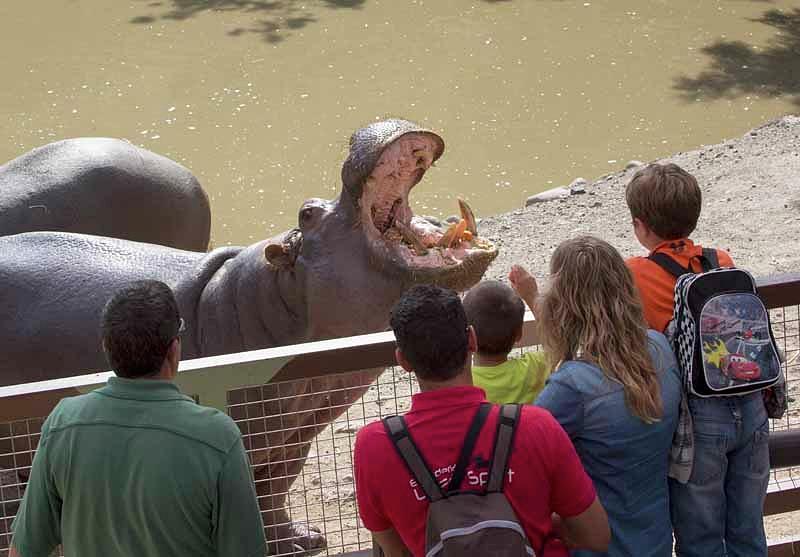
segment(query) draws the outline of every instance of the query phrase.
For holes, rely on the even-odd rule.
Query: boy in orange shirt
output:
[[[727,556],[732,557],[767,556],[767,549],[763,521],[763,506],[769,475],[768,435],[769,425],[761,391],[741,396],[704,398],[688,395],[688,408],[691,415],[694,438],[693,462],[689,465],[690,475],[670,477],[670,509],[676,541],[675,553],[679,557]],[[689,272],[701,272],[703,249],[688,238],[696,226],[701,211],[701,191],[695,178],[675,164],[652,164],[635,174],[625,191],[636,239],[652,254],[663,253]],[[673,315],[675,277],[647,257],[632,257],[627,262],[641,296],[646,321],[651,328],[664,332]],[[730,256],[722,250],[715,250],[720,267],[734,266]]]

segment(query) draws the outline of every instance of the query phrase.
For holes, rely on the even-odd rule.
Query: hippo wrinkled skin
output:
[[[185,359],[386,330],[391,306],[414,283],[434,283],[462,291],[479,281],[498,251],[478,237],[471,210],[461,201],[462,221],[445,230],[412,213],[408,194],[445,150],[442,138],[405,120],[386,120],[360,129],[351,136],[349,155],[342,168],[343,187],[337,200],[310,199],[300,207],[296,229],[247,247],[223,247],[204,254],[110,238],[64,233],[37,232],[0,238],[0,311],[6,318],[0,321],[0,386],[107,369],[97,329],[103,305],[115,290],[132,280],[149,278],[162,280],[173,288],[188,329],[181,341]],[[320,550],[326,542],[318,532],[290,522],[284,507],[288,487],[302,468],[313,437],[361,395],[380,370],[345,377],[335,376],[313,381],[314,389],[350,389],[345,401],[332,412],[330,393],[314,393],[311,381],[298,382],[284,412],[306,412],[307,420],[268,434],[269,446],[278,449],[256,458],[256,479],[269,539],[272,552],[288,553]],[[277,471],[276,460],[290,461]]]
[[[0,166],[0,236],[35,231],[76,232],[159,244],[186,250],[205,251],[209,242],[211,219],[208,197],[190,171],[174,161],[118,139],[102,138],[76,138],[55,142],[38,148]]]

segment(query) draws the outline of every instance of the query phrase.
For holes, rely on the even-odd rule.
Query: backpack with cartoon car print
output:
[[[708,397],[741,395],[775,387],[764,401],[774,400],[773,408],[768,407],[769,416],[783,413],[779,407],[786,404],[785,387],[781,396],[783,376],[777,348],[770,325],[769,314],[757,293],[755,281],[748,271],[734,268],[720,268],[716,250],[705,248],[699,258],[703,271],[698,273],[682,266],[664,253],[651,254],[648,258],[676,277],[673,319],[666,330],[682,371],[688,392],[698,397]]]

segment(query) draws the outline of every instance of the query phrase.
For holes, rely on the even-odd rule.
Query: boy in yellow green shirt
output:
[[[476,331],[478,350],[474,355],[472,371],[474,384],[484,390],[488,401],[495,403],[532,403],[541,391],[551,371],[543,352],[529,352],[515,358],[508,357],[516,342],[520,341],[526,302],[533,311],[537,294],[536,283],[524,269],[515,265],[508,277],[514,289],[498,281],[483,281],[468,292],[463,303],[468,321]]]

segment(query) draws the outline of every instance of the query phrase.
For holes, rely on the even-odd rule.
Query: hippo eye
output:
[[[300,224],[306,224],[310,221],[313,216],[313,210],[309,206],[305,208],[301,209],[299,217],[300,219]]]

